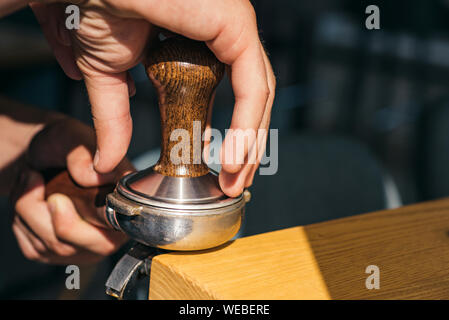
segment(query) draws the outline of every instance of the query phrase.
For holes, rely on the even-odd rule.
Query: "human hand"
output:
[[[255,13],[249,1],[245,0],[195,0],[189,1],[177,0],[169,1],[139,0],[86,0],[80,6],[82,16],[80,29],[68,31],[64,27],[64,22],[61,18],[61,9],[58,5],[32,4],[33,9],[55,53],[56,57],[67,75],[75,79],[84,78],[92,107],[92,111],[97,136],[98,148],[95,159],[95,169],[99,172],[109,172],[118,164],[126,153],[130,140],[132,128],[128,95],[134,93],[135,89],[127,70],[141,62],[146,45],[156,26],[195,40],[204,41],[217,57],[221,61],[229,66],[229,73],[235,97],[235,105],[230,129],[250,129],[256,132],[255,138],[241,146],[234,146],[232,134],[226,137],[221,150],[222,170],[219,177],[220,184],[224,192],[230,196],[238,196],[244,188],[250,186],[264,150],[266,141],[266,134],[258,134],[258,129],[268,130],[275,89],[275,78],[269,61],[259,38]],[[252,146],[256,146],[256,163],[248,161],[248,153]],[[238,151],[243,146],[243,153]]]
[[[119,164],[115,170],[107,174],[98,174],[93,167],[93,154],[95,150],[95,138],[94,131],[87,126],[73,119],[64,118],[48,125],[35,136],[30,144],[20,176],[12,194],[15,212],[12,228],[23,254],[29,259],[42,262],[59,264],[95,262],[117,250],[128,239],[124,234],[108,228],[103,215],[104,208],[96,208],[92,199],[92,187],[114,183],[123,175],[134,170],[131,164],[125,159]],[[78,185],[76,201],[82,204],[83,211],[78,213],[72,199],[64,195],[65,191],[73,189],[74,185],[70,179],[59,180],[58,193],[52,194],[46,199],[47,190],[42,172],[55,168],[66,168],[74,182]]]

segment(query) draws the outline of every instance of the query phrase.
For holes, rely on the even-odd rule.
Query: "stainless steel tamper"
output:
[[[147,73],[157,91],[161,121],[161,155],[156,165],[144,170],[127,175],[119,181],[114,192],[108,195],[106,201],[107,218],[113,227],[124,232],[137,241],[148,246],[171,250],[199,250],[218,246],[233,237],[239,230],[245,205],[244,193],[232,199],[220,190],[217,174],[211,171],[203,160],[203,135],[213,92],[223,76],[224,65],[218,61],[204,43],[174,36],[163,41],[148,53],[145,65]]]
[[[120,179],[114,191],[106,197],[106,213],[107,219],[113,227],[125,233],[142,245],[132,249],[117,265],[106,284],[108,293],[117,297],[122,297],[127,283],[139,268],[148,274],[149,261],[146,257],[154,255],[154,247],[169,250],[200,250],[214,247],[223,244],[235,236],[241,225],[245,204],[249,199],[248,190],[234,198],[228,197],[221,191],[216,173],[211,171],[203,160],[203,136],[214,91],[224,74],[224,66],[203,43],[176,36],[164,40],[150,50],[146,57],[145,66],[147,74],[157,91],[161,122],[161,155],[156,165],[141,171],[130,174]]]
[[[210,170],[203,160],[203,136],[207,120],[210,115],[213,94],[224,73],[224,65],[220,63],[204,43],[177,36],[165,39],[149,50],[145,60],[146,73],[157,90],[161,122],[161,155],[155,166],[124,176],[115,187],[111,185],[93,188],[82,188],[73,181],[67,171],[56,169],[43,172],[46,182],[46,198],[54,193],[62,193],[70,197],[78,211],[86,221],[99,226],[104,226],[104,219],[98,215],[105,214],[106,219],[112,227],[125,233],[137,243],[117,263],[106,283],[106,292],[114,297],[123,298],[138,278],[149,274],[152,257],[164,250],[201,250],[218,246],[226,242],[236,235],[241,225],[246,203],[251,196],[247,190],[235,198],[228,197],[221,191],[216,173]],[[92,214],[92,204],[96,206],[97,214]],[[46,135],[45,128],[39,135]]]

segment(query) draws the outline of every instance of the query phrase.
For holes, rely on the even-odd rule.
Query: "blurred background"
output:
[[[257,13],[260,31],[277,77],[277,94],[273,108],[271,128],[279,129],[278,172],[271,176],[257,175],[251,189],[253,197],[248,205],[245,223],[239,237],[293,226],[306,224],[443,197],[449,195],[449,134],[449,0],[343,1],[258,0],[253,2]],[[83,83],[69,80],[57,65],[31,11],[26,9],[0,20],[0,94],[37,107],[63,112],[87,123],[91,123],[89,104]],[[7,299],[87,298],[104,299],[104,281],[121,252],[95,266],[83,268],[81,272],[82,290],[69,291],[64,288],[65,267],[48,266],[28,261],[22,257],[12,233],[8,218],[11,208],[6,199],[1,199],[0,298]],[[140,169],[157,161],[160,134],[159,119],[156,96],[141,66],[132,70],[138,93],[130,101],[135,130],[128,155]],[[234,96],[226,78],[218,87],[212,125],[223,131],[230,124]],[[380,30],[367,30],[365,26],[365,7],[374,3],[380,7]]]

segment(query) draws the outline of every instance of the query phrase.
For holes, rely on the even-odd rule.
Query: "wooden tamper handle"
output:
[[[157,91],[159,104],[161,123],[161,155],[153,170],[166,176],[181,177],[198,177],[206,174],[210,171],[202,158],[204,144],[202,138],[205,129],[209,108],[214,90],[224,75],[224,66],[214,55],[203,42],[194,41],[178,36],[163,40],[147,54],[145,65],[147,74]],[[171,152],[175,155],[176,161],[172,161]],[[177,129],[184,129],[180,131],[173,132]]]
[[[145,63],[147,74],[157,91],[158,95],[161,123],[161,157],[153,169],[166,176],[181,177],[198,177],[206,174],[210,171],[202,159],[203,145],[202,137],[205,129],[209,108],[214,90],[224,75],[224,66],[207,47],[204,42],[193,41],[179,36],[175,36],[162,41],[148,52]],[[104,224],[103,219],[105,199],[106,195],[114,190],[114,185],[92,188],[83,188],[76,184],[66,170],[56,170],[43,171],[46,182],[46,198],[55,193],[62,193],[69,197],[73,202],[78,212],[89,222],[97,224]],[[184,129],[188,136],[187,152],[184,152],[183,162],[177,164],[172,162],[170,156],[173,147],[179,146],[179,142],[170,140],[172,133],[176,129]],[[194,134],[194,120],[201,124],[200,135]],[[92,212],[92,207],[96,208],[97,213]]]

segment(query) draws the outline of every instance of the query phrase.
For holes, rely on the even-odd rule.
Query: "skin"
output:
[[[275,78],[268,58],[259,38],[255,13],[249,1],[245,0],[177,0],[167,1],[145,0],[88,0],[79,3],[82,18],[79,30],[67,30],[64,26],[65,17],[62,4],[50,4],[46,1],[31,4],[33,9],[60,64],[68,76],[74,79],[84,79],[90,99],[97,138],[97,149],[94,164],[97,171],[103,173],[111,171],[124,157],[130,142],[132,130],[132,123],[129,104],[129,95],[135,94],[135,88],[128,70],[142,61],[143,54],[149,40],[158,32],[157,27],[197,40],[205,41],[218,59],[229,66],[229,74],[235,98],[234,110],[230,129],[268,129],[275,88]],[[242,146],[237,146],[226,141],[231,138],[227,135],[221,151],[222,167],[219,178],[221,189],[231,197],[239,195],[244,188],[251,185],[265,147],[266,137],[258,137]],[[257,163],[247,163],[248,150],[257,142]],[[235,161],[228,162],[224,161],[226,155]],[[239,147],[243,148],[244,152],[237,152]]]
[[[20,147],[10,142],[13,150],[10,154],[15,156],[25,154],[31,167],[43,169],[56,164],[67,168],[73,179],[82,186],[96,186],[115,181],[124,173],[133,169],[124,158],[131,140],[132,126],[128,96],[135,94],[135,87],[128,70],[141,62],[145,49],[161,28],[197,40],[204,41],[220,61],[228,65],[228,71],[235,98],[234,112],[229,129],[268,129],[275,90],[275,78],[268,58],[259,38],[255,13],[248,0],[177,0],[167,1],[145,0],[92,0],[70,1],[79,4],[82,16],[80,30],[69,30],[65,28],[65,5],[56,1],[41,0],[30,4],[55,55],[64,72],[72,79],[84,80],[91,104],[95,132],[74,120],[60,119],[46,120],[26,130],[21,141],[31,141],[30,149],[26,143]],[[97,260],[113,252],[126,240],[123,235],[87,222],[81,213],[76,212],[70,199],[62,195],[55,195],[44,201],[45,186],[39,170],[29,169],[18,169],[22,156],[17,159],[0,163],[1,169],[12,162],[11,177],[17,176],[15,187],[12,191],[16,214],[14,219],[13,230],[24,255],[29,259],[52,263],[84,263]],[[221,151],[222,167],[219,178],[220,186],[228,196],[236,196],[251,185],[265,147],[266,135],[258,135],[254,141],[248,141],[243,147],[228,143],[230,136],[226,137]],[[7,0],[0,2],[0,17],[18,8],[26,1]],[[256,150],[257,163],[247,163],[249,150]],[[14,123],[8,132],[20,131],[21,124]],[[50,133],[42,137],[35,133],[46,127]],[[225,162],[225,157],[235,161]],[[43,159],[42,154],[52,155]],[[242,147],[244,153],[236,151]],[[0,126],[0,131],[7,129]]]
[[[3,152],[0,158],[0,193],[9,195],[14,208],[12,228],[20,248],[26,258],[46,263],[63,264],[72,263],[83,264],[95,262],[112,253],[128,240],[125,235],[105,226],[102,213],[89,203],[91,209],[86,212],[77,212],[71,200],[63,194],[56,193],[45,199],[45,185],[42,171],[49,168],[65,168],[76,183],[83,187],[97,186],[116,182],[121,176],[135,170],[125,158],[111,173],[101,175],[93,169],[93,157],[96,145],[94,130],[78,121],[58,114],[47,113],[0,98],[0,135],[5,138],[0,141],[0,148]]]

